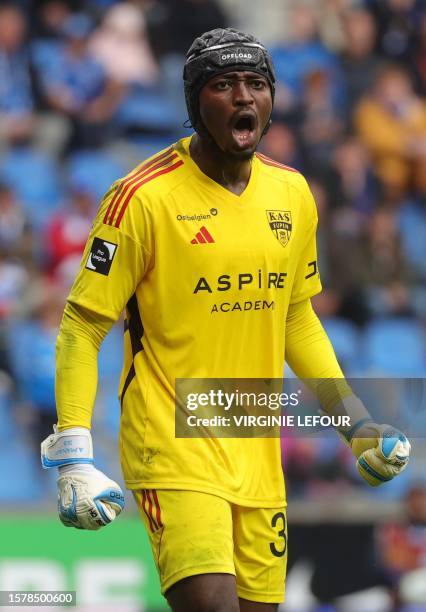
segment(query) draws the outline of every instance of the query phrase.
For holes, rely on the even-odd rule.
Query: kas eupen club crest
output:
[[[292,224],[291,211],[277,210],[267,210],[266,213],[268,221],[270,228],[279,242],[280,242],[284,248],[288,243],[290,239],[292,228]]]

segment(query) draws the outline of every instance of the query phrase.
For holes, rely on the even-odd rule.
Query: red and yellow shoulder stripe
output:
[[[155,156],[131,173],[125,178],[119,184],[104,216],[103,223],[108,225],[119,226],[128,205],[136,191],[142,186],[160,176],[173,171],[184,163],[178,156],[172,146],[169,149]]]
[[[276,161],[256,151],[256,155],[258,159],[266,165],[275,167],[295,173],[299,173],[299,171],[294,168],[287,166]]]

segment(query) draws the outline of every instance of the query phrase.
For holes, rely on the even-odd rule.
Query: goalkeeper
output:
[[[118,485],[95,468],[90,430],[97,383],[97,354],[103,338],[125,309],[124,362],[119,392],[121,405],[120,456],[126,487],[132,491],[149,536],[164,595],[174,611],[274,611],[283,600],[287,551],[286,501],[279,438],[175,438],[175,379],[281,378],[285,358],[299,378],[340,380],[339,384],[326,384],[317,389],[327,413],[350,415],[351,425],[339,432],[354,453],[361,476],[373,487],[394,478],[407,464],[410,447],[404,435],[389,426],[373,423],[362,403],[350,393],[324,331],[311,306],[310,298],[321,290],[316,253],[317,212],[313,198],[303,175],[256,152],[259,141],[270,125],[275,89],[274,69],[267,49],[252,36],[233,29],[216,29],[197,38],[188,53],[183,74],[188,114],[195,132],[144,162],[126,177],[114,183],[99,207],[77,276],[66,304],[57,344],[56,394],[58,417],[57,430],[41,444],[43,467],[58,467],[59,517],[66,526],[94,530],[111,522],[124,507],[123,495]]]

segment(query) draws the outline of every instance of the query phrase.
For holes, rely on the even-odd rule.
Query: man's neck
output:
[[[190,145],[190,153],[191,157],[201,170],[205,174],[213,180],[236,195],[240,195],[246,188],[250,178],[252,158],[242,160],[223,153],[215,143],[209,139],[205,138],[201,138],[197,133],[193,135]]]

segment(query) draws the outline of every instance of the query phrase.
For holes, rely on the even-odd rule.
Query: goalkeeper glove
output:
[[[408,463],[411,447],[409,441],[403,433],[389,425],[380,425],[374,422],[361,400],[356,396],[352,394],[346,397],[326,413],[331,415],[349,418],[349,424],[338,428],[339,435],[351,449],[357,460],[357,468],[360,474],[367,483],[372,486],[377,486],[392,479],[404,470]]]
[[[362,420],[356,426],[349,441],[352,451],[357,459],[357,468],[361,476],[372,486],[376,486],[391,480],[405,469],[408,463],[411,447],[410,443],[403,433],[389,425],[380,425],[371,421]]]
[[[88,429],[80,427],[71,428],[58,433],[54,425],[54,433],[46,438],[41,445],[41,459],[43,468],[48,469],[54,467],[59,468],[58,487],[58,509],[60,520],[64,525],[81,529],[96,530],[112,522],[124,507],[124,498],[123,493],[119,485],[93,466],[93,449],[91,435]]]

